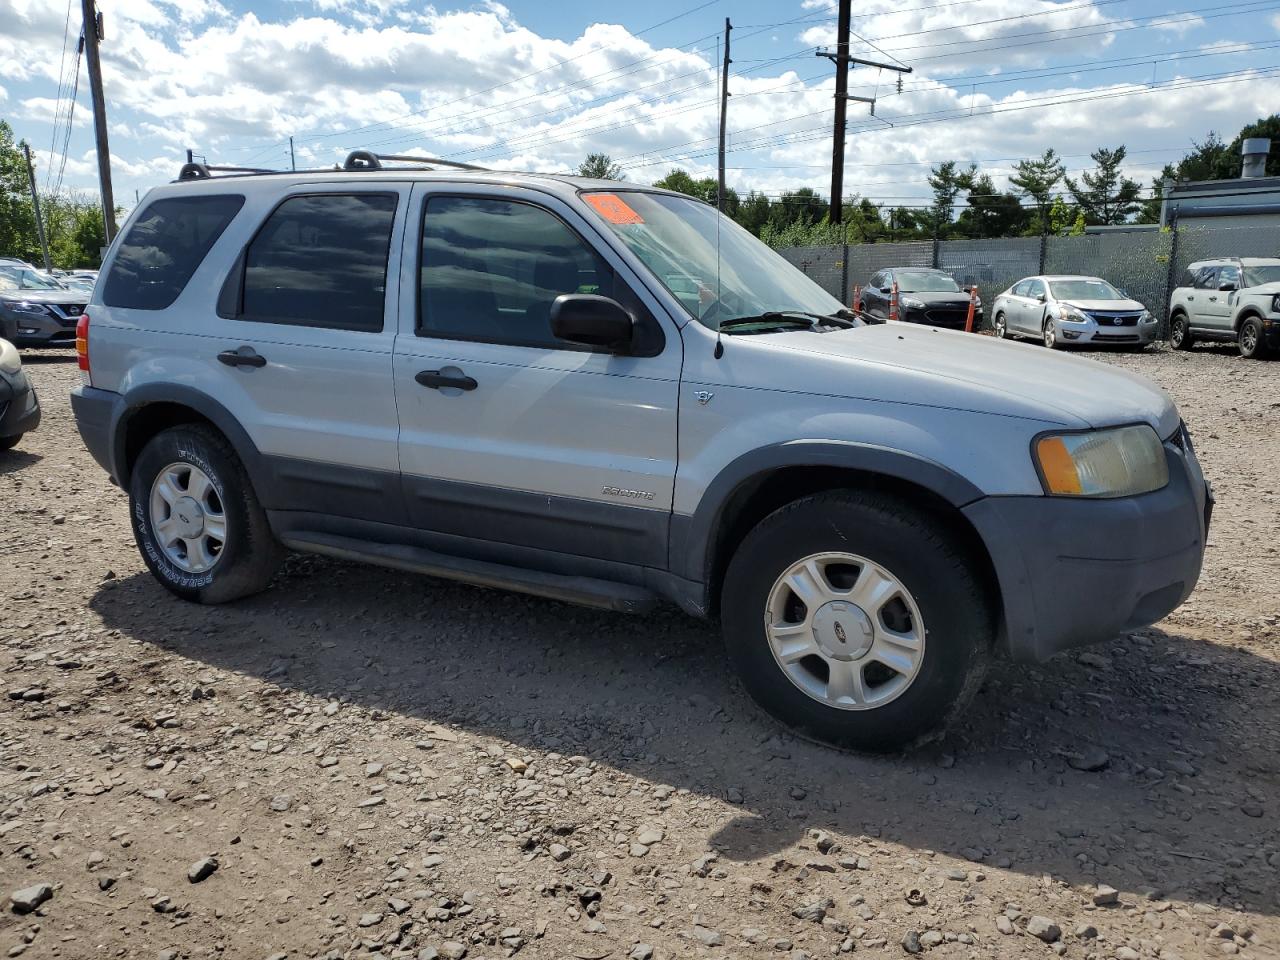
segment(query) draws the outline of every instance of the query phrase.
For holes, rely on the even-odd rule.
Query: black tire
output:
[[[266,589],[286,553],[273,534],[243,466],[225,437],[211,427],[195,424],[171,428],[154,436],[143,449],[134,466],[129,483],[130,513],[136,543],[148,568],[160,583],[173,593],[189,601],[212,604],[228,602]],[[188,572],[175,565],[160,546],[153,531],[150,510],[151,491],[157,475],[169,465],[182,462],[200,468],[210,479],[226,518],[226,539],[210,569],[199,573]]]
[[[899,499],[884,494],[838,491],[801,498],[769,515],[746,536],[729,563],[722,592],[721,617],[728,654],[749,693],[770,715],[808,736],[840,747],[869,752],[892,752],[939,737],[980,687],[992,650],[995,624],[972,557],[938,520]],[[789,568],[805,558],[828,552],[850,553],[879,565],[899,580],[913,598],[925,626],[924,654],[914,678],[895,699],[869,709],[841,709],[807,694],[789,678],[775,658],[764,627],[771,590]]]
[[[1244,319],[1241,323],[1237,338],[1239,351],[1242,357],[1249,359],[1264,359],[1268,353],[1264,339],[1263,324],[1259,318],[1250,316]]]
[[[6,451],[15,447],[25,434],[17,434],[5,437],[0,437],[0,451]]]
[[[1043,321],[1042,332],[1042,342],[1047,349],[1060,349],[1062,345],[1056,335],[1056,327],[1052,317],[1048,317]]]
[[[1003,312],[999,312],[995,315],[993,328],[995,337],[999,339],[1006,339],[1008,335],[1006,319]]]
[[[1188,320],[1184,314],[1179,313],[1172,316],[1170,323],[1170,346],[1175,350],[1188,350],[1195,344],[1195,338],[1190,329]]]

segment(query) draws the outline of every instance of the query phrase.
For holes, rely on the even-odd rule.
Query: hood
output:
[[[1105,427],[1137,422],[1149,422],[1163,440],[1178,428],[1179,415],[1170,397],[1153,382],[1112,365],[1031,345],[910,324],[881,324],[834,333],[788,332],[749,338],[771,346],[778,360],[771,378],[788,381],[768,384],[777,389],[799,389],[1029,418],[1072,427]],[[811,356],[806,364],[782,362],[784,354]]]
[[[22,290],[0,289],[0,299],[11,301],[22,301],[38,303],[49,303],[57,305],[69,304],[82,305],[87,303],[91,297],[91,291],[87,290],[65,289],[56,289],[38,290],[34,289]]]
[[[1142,303],[1132,299],[1114,300],[1088,300],[1075,299],[1066,301],[1059,301],[1061,305],[1074,307],[1083,311],[1110,312],[1140,312],[1146,309]]]
[[[1269,295],[1280,294],[1280,282],[1271,282],[1243,289],[1239,292],[1251,295]]]

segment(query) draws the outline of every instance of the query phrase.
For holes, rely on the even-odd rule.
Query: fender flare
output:
[[[845,441],[802,440],[785,442],[759,448],[742,455],[722,469],[707,487],[693,515],[673,514],[671,527],[669,565],[672,572],[689,580],[709,584],[716,532],[720,528],[725,508],[737,492],[779,470],[800,467],[838,467],[905,481],[928,490],[958,509],[984,497],[983,492],[967,479],[949,468],[923,457],[889,447]]]
[[[260,480],[264,477],[266,468],[262,455],[239,421],[218,401],[201,391],[184,385],[155,383],[141,385],[124,394],[111,431],[112,474],[126,491],[130,480],[127,459],[127,438],[129,424],[137,414],[148,406],[157,403],[173,404],[189,408],[212,423],[230,442],[256,489],[261,489]]]

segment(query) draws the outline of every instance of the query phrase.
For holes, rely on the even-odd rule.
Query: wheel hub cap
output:
[[[178,499],[172,509],[172,515],[175,521],[175,531],[181,538],[193,538],[200,535],[204,528],[204,509],[195,499],[189,496],[185,496]]]
[[[861,608],[855,604],[843,601],[830,601],[819,608],[813,619],[813,632],[816,644],[824,657],[846,662],[858,660],[865,656],[872,647],[874,636],[871,620]]]

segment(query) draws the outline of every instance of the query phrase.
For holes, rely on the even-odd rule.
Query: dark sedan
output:
[[[41,411],[35,390],[22,367],[20,357],[15,347],[0,337],[0,451],[8,450],[17,444],[24,434],[36,428],[41,418]]]
[[[21,347],[60,346],[74,346],[76,325],[91,294],[83,288],[71,288],[28,268],[0,264],[0,336]]]
[[[929,268],[904,267],[884,269],[876,273],[862,292],[862,312],[870,319],[883,322],[889,318],[893,286],[897,282],[899,300],[898,319],[902,321],[958,330],[965,329],[971,295],[950,275],[943,271]],[[980,329],[983,309],[980,300],[975,306],[973,329]]]

